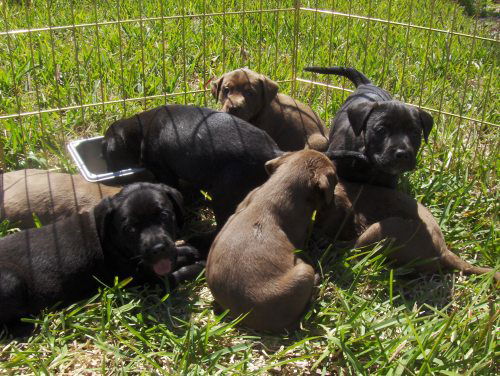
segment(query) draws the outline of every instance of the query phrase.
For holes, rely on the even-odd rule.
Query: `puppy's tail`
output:
[[[370,162],[366,155],[360,152],[344,150],[339,150],[331,151],[329,150],[324,153],[328,158],[332,160],[341,159],[347,159],[349,158],[356,159],[359,161],[369,164]]]
[[[304,70],[310,72],[326,74],[333,74],[345,77],[352,81],[356,87],[362,84],[370,84],[371,82],[366,76],[357,70],[353,68],[347,67],[341,67],[337,66],[331,67],[320,67],[313,66],[309,67],[305,67]]]
[[[457,269],[461,271],[466,275],[477,274],[482,274],[489,273],[493,271],[493,269],[484,267],[477,267],[472,265],[466,261],[461,259],[458,255],[448,250],[441,256],[440,260],[443,267],[450,269]],[[500,285],[500,272],[495,272],[493,276],[497,285]]]

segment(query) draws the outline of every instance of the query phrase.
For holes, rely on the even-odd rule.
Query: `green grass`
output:
[[[418,169],[400,186],[424,203],[438,219],[450,248],[474,264],[499,267],[498,212],[499,126],[499,93],[498,44],[487,39],[497,37],[495,21],[469,17],[458,1],[432,0],[372,0],[360,1],[302,1],[302,6],[319,8],[476,35],[487,40],[350,18],[300,11],[297,25],[294,11],[235,14],[138,22],[6,35],[0,35],[0,115],[163,94],[182,93],[149,100],[116,103],[0,120],[0,142],[6,170],[31,167],[76,171],[64,149],[67,140],[101,133],[114,119],[164,103],[189,103],[216,107],[209,93],[181,94],[185,91],[203,90],[210,79],[232,69],[246,65],[282,82],[279,89],[309,104],[326,120],[330,120],[348,93],[298,82],[292,86],[295,33],[297,29],[297,77],[353,87],[343,79],[300,72],[305,65],[352,65],[401,100],[475,120],[434,112],[435,125],[428,144],[423,147]],[[0,346],[0,372],[36,374],[90,372],[100,373],[235,374],[373,374],[386,375],[443,374],[498,374],[498,298],[487,277],[437,276],[408,280],[382,266],[382,260],[358,251],[339,254],[309,246],[308,251],[324,256],[318,266],[324,277],[310,311],[303,317],[302,330],[282,336],[271,336],[236,327],[232,321],[212,313],[210,295],[203,278],[167,296],[158,289],[126,289],[120,284],[102,288],[97,296],[65,309],[40,314],[35,320],[39,330],[29,338],[13,342],[4,338]],[[11,0],[0,2],[0,31],[123,19],[264,9],[293,7],[293,1],[162,1],[32,0],[30,7]],[[0,237],[15,226],[1,223]],[[191,225],[201,225],[196,213],[192,213]]]

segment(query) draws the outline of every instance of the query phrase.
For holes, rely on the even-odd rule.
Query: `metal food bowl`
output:
[[[83,177],[90,182],[110,181],[117,180],[126,176],[130,176],[139,173],[144,172],[145,168],[130,168],[117,171],[109,171],[105,160],[102,155],[102,140],[105,136],[99,136],[90,138],[71,141],[67,146],[69,152]]]

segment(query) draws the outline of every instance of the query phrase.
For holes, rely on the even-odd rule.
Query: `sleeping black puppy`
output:
[[[150,170],[160,182],[177,187],[180,179],[189,183],[197,189],[202,189],[208,192],[212,199],[211,203],[214,211],[218,228],[221,228],[240,202],[251,190],[264,182],[267,178],[264,166],[265,162],[275,158],[283,153],[267,133],[232,115],[200,107],[177,105],[169,105],[156,108],[113,123],[106,132],[103,142],[103,153],[110,169],[115,170],[127,167],[142,166]]]
[[[335,161],[338,175],[347,180],[395,188],[400,174],[404,172],[413,170],[416,166],[416,156],[421,144],[422,134],[426,142],[433,125],[433,120],[430,114],[422,110],[392,99],[391,95],[386,91],[372,84],[370,80],[354,68],[334,67],[329,68],[307,67],[306,71],[344,76],[355,84],[356,90],[350,95],[337,113],[333,121],[329,136],[330,144],[327,154],[339,155],[342,151],[354,151],[363,153],[365,158],[340,158]]]
[[[131,276],[138,282],[157,282],[160,277],[167,276],[172,286],[197,276],[204,267],[204,262],[197,262],[197,251],[190,246],[176,247],[174,241],[178,227],[182,222],[182,197],[178,191],[163,184],[137,183],[126,187],[112,198],[105,198],[89,212],[78,214],[37,229],[26,230],[0,239],[0,324],[10,323],[21,317],[37,313],[44,308],[50,307],[59,302],[67,304],[96,293],[99,282],[112,283],[114,276],[125,278]]]

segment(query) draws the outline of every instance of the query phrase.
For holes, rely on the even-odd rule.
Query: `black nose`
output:
[[[165,250],[165,246],[163,244],[159,243],[160,244],[157,244],[148,249],[148,255],[151,256],[156,256],[160,254]]]
[[[401,149],[397,149],[394,154],[396,159],[401,160],[409,160],[411,156],[411,154],[409,151]]]

